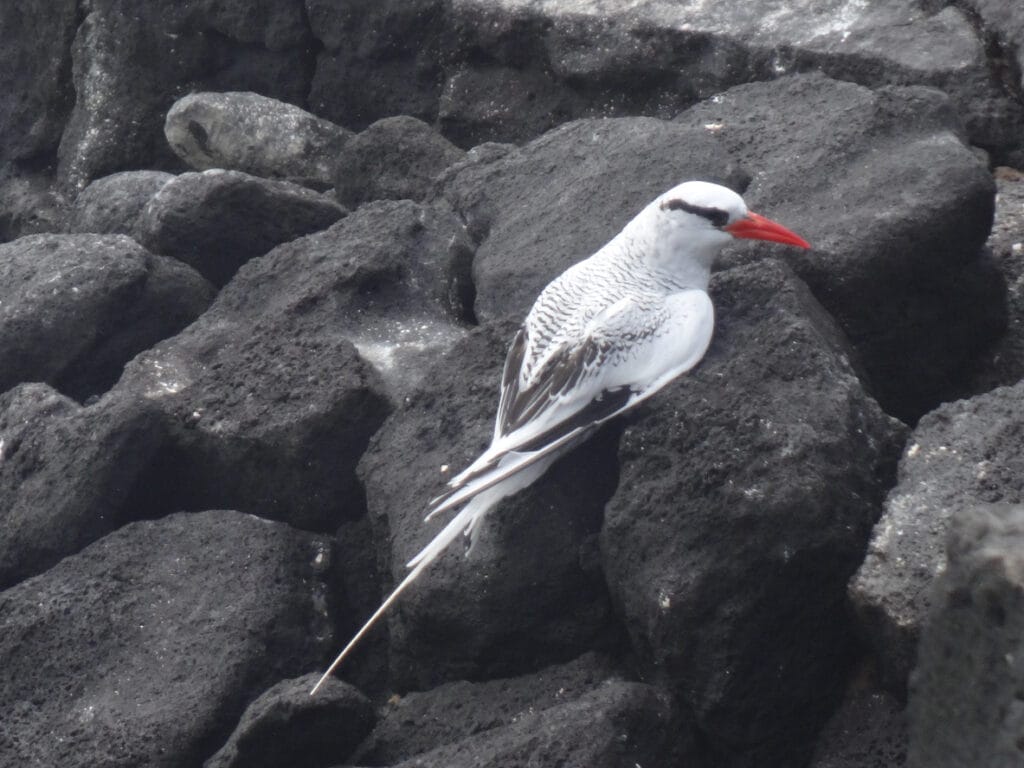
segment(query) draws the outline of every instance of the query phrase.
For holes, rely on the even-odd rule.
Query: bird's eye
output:
[[[729,223],[729,215],[727,211],[712,207],[701,206],[689,203],[682,199],[674,198],[662,202],[661,206],[662,210],[680,210],[706,218],[714,227],[722,227]]]

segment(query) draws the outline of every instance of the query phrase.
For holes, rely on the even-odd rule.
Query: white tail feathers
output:
[[[322,685],[359,642],[385,613],[404,590],[414,582],[417,578],[447,547],[462,531],[475,526],[475,519],[485,514],[489,507],[476,503],[480,501],[486,504],[486,500],[479,497],[469,504],[446,525],[407,565],[411,570],[364,624],[335,659],[313,688],[309,694],[313,696]]]
[[[412,570],[395,588],[338,655],[310,692],[312,696],[407,587],[463,532],[471,536],[471,549],[480,522],[497,502],[531,484],[544,473],[559,453],[554,451],[540,456],[530,457],[528,461],[515,465],[511,475],[504,471],[508,469],[508,463],[516,461],[514,456],[505,457],[495,470],[500,473],[499,480],[491,484],[485,476],[467,505],[448,522],[442,530],[416,555],[406,565]]]

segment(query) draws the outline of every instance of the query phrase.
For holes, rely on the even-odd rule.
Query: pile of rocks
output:
[[[277,3],[25,0],[0,23],[0,657],[0,764],[80,766],[809,766],[813,767],[1015,765],[1024,759],[1024,646],[1024,180],[1006,165],[1024,166],[1024,12],[1007,0],[728,4],[530,0],[292,0]],[[504,351],[525,311],[549,279],[602,244],[655,195],[689,177],[724,183],[814,244],[809,252],[751,243],[729,247],[712,282],[717,334],[702,365],[571,454],[489,517],[471,554],[447,552],[315,699],[307,694],[318,672],[436,530],[421,521],[425,503],[489,442]]]

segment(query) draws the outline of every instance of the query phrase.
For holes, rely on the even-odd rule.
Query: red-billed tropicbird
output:
[[[443,494],[431,501],[426,519],[466,504],[407,566],[410,571],[342,651],[312,690],[313,694],[396,599],[462,532],[472,538],[481,520],[498,501],[532,484],[564,453],[590,435],[601,424],[647,398],[701,361],[711,340],[714,320],[712,303],[707,293],[713,259],[732,238],[766,240],[808,248],[807,242],[781,225],[748,210],[739,194],[713,183],[689,181],[670,189],[648,205],[597,253],[567,269],[542,291],[513,340],[505,361],[494,433],[489,448],[466,469],[450,480]]]

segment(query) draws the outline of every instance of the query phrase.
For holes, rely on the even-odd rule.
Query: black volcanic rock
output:
[[[603,505],[615,487],[617,429],[606,429],[579,450],[557,462],[539,482],[503,502],[481,523],[475,547],[467,554],[456,544],[449,548],[400,599],[390,621],[392,674],[398,686],[422,688],[458,678],[477,679],[518,674],[571,658],[591,648],[608,648],[619,640],[598,558],[596,541]],[[480,328],[458,343],[427,372],[422,385],[406,396],[372,442],[359,467],[375,529],[379,560],[396,581],[405,573],[404,565],[437,533],[442,522],[422,523],[427,501],[441,492],[445,480],[475,458],[486,446],[492,434],[497,390],[506,350],[515,329],[511,324]]]
[[[545,285],[572,264],[588,256],[607,241],[654,197],[680,182],[695,178],[722,183],[742,190],[747,178],[713,138],[704,133],[650,118],[625,118],[610,120],[583,120],[563,126],[522,148],[495,156],[489,155],[457,165],[446,174],[441,186],[444,196],[465,219],[472,235],[481,241],[473,264],[476,293],[476,316],[482,320],[509,319],[521,320]]]
[[[177,261],[152,254],[124,235],[32,235],[0,246],[0,306],[4,307],[0,331],[0,392],[20,382],[44,381],[78,400],[101,392],[115,382],[125,363],[140,351],[183,328],[204,310],[212,298],[212,287],[193,270]]]
[[[902,768],[906,763],[908,741],[906,715],[900,703],[887,693],[866,689],[852,691],[848,698],[822,731],[809,768]]]
[[[246,261],[263,254],[280,244],[328,227],[346,214],[346,210],[332,199],[301,186],[284,181],[264,179],[237,171],[208,170],[202,173],[184,173],[164,185],[148,202],[140,221],[141,241],[153,251],[178,259],[192,266],[218,286],[223,286]]]
[[[0,29],[0,166],[13,159],[27,159],[52,156],[57,146],[69,112],[74,102],[74,94],[71,84],[71,45],[77,25],[77,2],[73,0],[30,0],[7,7]]]
[[[726,765],[775,765],[807,759],[811,738],[840,696],[856,646],[846,604],[845,584],[860,562],[903,438],[903,426],[885,415],[865,393],[853,371],[840,335],[804,286],[779,262],[765,260],[719,274],[711,283],[718,321],[712,346],[700,366],[642,406],[622,437],[619,484],[607,507],[600,540],[609,585],[647,679],[673,687]]]
[[[318,188],[331,186],[338,154],[352,136],[352,132],[292,105],[251,92],[207,93],[192,93],[177,101],[167,113],[164,130],[168,143],[178,156],[192,168],[198,170],[217,168],[242,171],[255,176],[283,179]]]
[[[566,664],[549,667],[528,676],[477,683],[457,682],[439,686],[430,691],[395,697],[384,707],[375,730],[354,758],[357,764],[415,766],[466,766],[555,765],[583,768],[646,765],[670,765],[673,751],[686,743],[686,731],[680,727],[667,696],[651,686],[625,681],[607,660],[591,653]]]
[[[203,512],[129,524],[63,561],[45,573],[0,593],[0,695],[7,704],[0,728],[0,762],[7,765],[118,766],[196,766],[225,739],[249,699],[274,682],[316,664],[329,637],[318,603],[322,600],[322,557],[330,544],[306,533],[235,512]]]
[[[951,520],[960,510],[988,502],[1024,503],[1024,383],[944,405],[922,418],[909,440],[900,464],[898,482],[886,500],[884,513],[874,530],[867,556],[849,588],[863,631],[879,661],[886,686],[903,697],[907,678],[914,665],[922,625],[931,607],[935,579],[946,567],[946,540]]]
[[[141,241],[141,217],[150,199],[169,182],[176,178],[173,174],[157,171],[125,171],[98,179],[90,183],[77,197],[69,214],[68,231],[76,233],[124,234]]]
[[[317,114],[353,130],[361,130],[377,120],[394,115],[406,115],[429,121],[436,115],[442,77],[438,37],[444,21],[448,0],[356,0],[352,2],[333,0],[305,0],[312,34],[324,45],[317,58],[309,96],[310,107]]]
[[[369,732],[374,723],[373,709],[368,699],[352,686],[333,679],[326,681],[314,697],[309,693],[317,681],[318,673],[283,681],[267,690],[248,706],[231,738],[216,754],[204,763],[204,768],[279,768],[286,765],[325,766],[346,758]]]
[[[423,200],[432,189],[434,179],[445,169],[463,158],[464,153],[422,121],[409,117],[393,117],[377,121],[352,139],[338,155],[335,179],[335,194],[343,204],[353,207],[369,200],[382,199],[404,199]]]
[[[911,420],[963,389],[968,363],[1006,327],[1005,286],[1001,275],[982,249],[992,223],[995,187],[985,166],[963,142],[960,125],[949,101],[938,91],[920,88],[867,88],[809,75],[739,86],[682,114],[680,122],[712,132],[755,177],[744,197],[750,207],[785,223],[812,243],[812,251],[786,250],[785,257],[847,334],[869,375],[872,391],[887,411]]]
[[[458,287],[469,256],[461,224],[453,216],[408,202],[372,203],[323,232],[284,245],[246,264],[197,323],[133,360],[118,386],[125,394],[153,398],[171,421],[171,447],[158,463],[145,503],[160,509],[230,507],[322,531],[363,514],[363,493],[353,471],[369,440],[390,410],[389,394],[397,397],[421,377],[428,364],[465,333],[457,322]]]
[[[267,96],[293,102],[304,99],[313,60],[309,33],[304,21],[302,0],[267,2],[192,0],[182,3],[159,0],[92,0],[84,11],[72,51],[76,101],[59,147],[59,177],[62,187],[75,193],[95,178],[135,167],[177,170],[180,164],[167,146],[162,130],[165,114],[177,99],[192,90],[256,90]]]
[[[42,571],[145,511],[126,508],[126,503],[155,456],[166,435],[156,407],[144,399],[126,400],[108,397],[84,409],[43,384],[25,384],[0,395],[0,532],[0,589]]]
[[[922,633],[917,666],[912,677],[908,712],[911,732],[907,768],[946,768],[975,765],[1009,768],[1024,763],[1024,700],[1024,505],[978,505],[962,507],[954,514],[947,549],[947,567],[936,584],[933,605]]]

